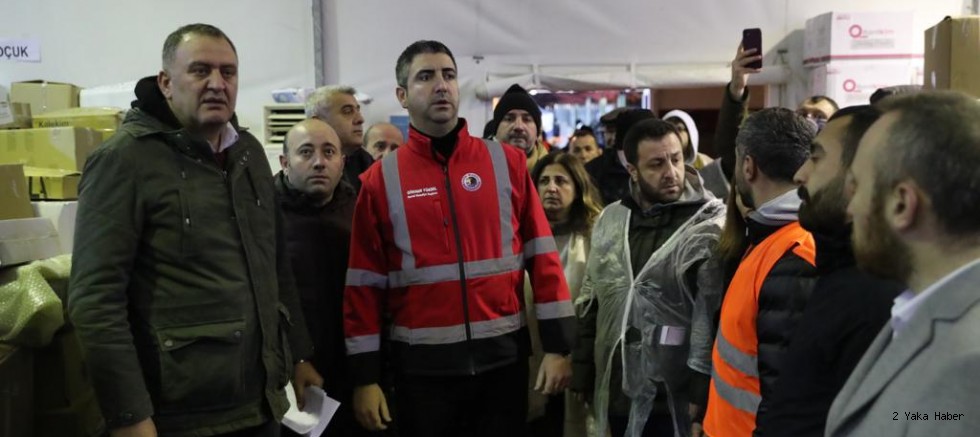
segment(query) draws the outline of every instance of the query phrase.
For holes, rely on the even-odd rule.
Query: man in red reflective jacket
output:
[[[411,126],[408,142],[362,174],[362,188],[356,205],[345,300],[345,335],[355,388],[354,411],[364,428],[383,430],[391,420],[384,394],[378,384],[384,358],[380,354],[383,311],[391,315],[391,365],[394,371],[399,433],[408,436],[495,436],[520,433],[526,419],[528,336],[522,307],[524,269],[529,273],[546,356],[537,378],[544,393],[562,391],[572,373],[566,356],[574,338],[574,312],[553,238],[526,167],[525,153],[514,147],[484,141],[467,133],[465,121],[457,117],[458,91],[455,61],[449,49],[437,41],[419,41],[407,47],[397,61],[398,99],[409,112]]]

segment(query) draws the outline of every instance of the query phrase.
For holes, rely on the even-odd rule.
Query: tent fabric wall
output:
[[[434,39],[446,43],[456,56],[461,84],[461,115],[469,120],[471,132],[479,134],[490,113],[488,101],[480,100],[499,95],[512,82],[557,89],[573,89],[630,86],[672,87],[718,85],[728,81],[728,67],[745,27],[762,28],[766,70],[781,63],[785,65],[754,79],[755,83],[773,84],[769,104],[793,106],[807,95],[806,71],[802,67],[803,29],[807,18],[829,11],[866,10],[915,10],[916,32],[921,32],[945,16],[964,12],[964,0],[868,0],[857,3],[847,0],[808,2],[796,0],[748,0],[728,3],[711,0],[664,1],[632,0],[605,2],[590,0],[414,0],[406,3],[381,0],[318,0],[327,4],[324,27],[332,30],[323,36],[325,64],[330,82],[347,83],[374,97],[374,102],[365,110],[368,122],[379,121],[393,114],[405,114],[395,98],[394,62],[402,49],[415,40]]]
[[[455,52],[460,69],[461,115],[469,119],[472,132],[479,133],[491,112],[486,98],[511,81],[572,88],[596,85],[649,84],[664,87],[725,83],[727,68],[744,27],[762,27],[767,66],[777,64],[780,49],[785,49],[784,62],[790,69],[755,79],[774,84],[768,104],[794,105],[806,95],[806,73],[801,66],[804,22],[809,17],[832,10],[915,10],[917,33],[926,29],[946,15],[959,15],[972,6],[965,0],[885,0],[804,2],[799,0],[747,0],[735,2],[622,0],[607,2],[588,0],[288,0],[284,1],[254,0],[172,0],[164,3],[147,0],[5,0],[0,20],[0,37],[36,39],[41,42],[42,62],[29,64],[0,59],[0,84],[41,78],[89,87],[130,81],[159,71],[159,53],[164,37],[179,25],[207,21],[225,30],[239,47],[241,66],[238,112],[242,123],[262,132],[262,106],[271,103],[269,90],[288,87],[310,87],[320,83],[349,83],[375,99],[365,110],[368,123],[405,113],[395,98],[394,62],[400,51],[417,39],[439,39]],[[317,5],[320,49],[314,53],[314,1]]]
[[[240,74],[237,112],[242,125],[247,126],[261,139],[263,130],[263,106],[272,102],[271,89],[314,86],[314,65],[312,0],[269,1],[265,0],[169,0],[165,2],[146,0],[4,0],[0,21],[0,37],[40,40],[42,59],[40,63],[21,63],[0,59],[0,84],[7,86],[14,81],[39,79],[70,82],[86,88],[126,82],[157,73],[161,66],[161,49],[166,36],[181,25],[198,22],[212,24],[222,29],[236,45],[240,60]]]

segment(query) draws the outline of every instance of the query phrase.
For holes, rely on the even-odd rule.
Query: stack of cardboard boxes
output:
[[[842,107],[869,103],[870,96],[879,88],[898,85],[923,84],[923,57],[913,25],[914,17],[911,11],[901,12],[829,12],[807,20],[804,41],[804,66],[809,68],[810,95],[824,95],[832,98]]]
[[[122,111],[117,108],[78,108],[79,88],[70,84],[36,81],[12,83],[10,94],[11,107],[27,107],[29,112],[27,117],[5,129],[0,129],[0,163],[20,163],[25,165],[25,173],[28,178],[32,198],[40,200],[68,200],[77,198],[77,184],[86,157],[104,140],[113,134],[121,122]]]
[[[119,126],[121,110],[115,109],[77,108],[79,89],[75,85],[47,82],[21,82],[12,84],[8,101],[7,90],[0,87],[0,281],[15,281],[14,269],[27,263],[71,252],[80,173],[89,154]],[[103,433],[104,426],[88,376],[85,371],[77,337],[70,324],[65,324],[55,335],[50,344],[40,348],[20,347],[14,342],[0,345],[0,423],[8,424],[0,430],[1,435],[67,436],[87,437]],[[59,298],[66,302],[65,287],[60,288]]]

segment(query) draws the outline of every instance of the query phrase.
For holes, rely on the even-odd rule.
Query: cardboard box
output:
[[[921,60],[889,60],[884,61],[848,61],[831,63],[810,70],[810,85],[811,95],[825,95],[833,99],[842,107],[856,105],[869,104],[870,97],[877,89],[888,86],[901,85],[921,84]]]
[[[33,405],[34,395],[33,352],[29,349],[0,344],[0,423],[5,425],[0,427],[0,437],[18,437],[35,435],[33,427],[34,415]]]
[[[28,218],[34,217],[33,209],[30,204],[30,193],[22,164],[0,164],[0,220]]]
[[[816,66],[839,60],[871,60],[875,59],[922,58],[922,49],[918,47],[914,31],[914,16],[912,11],[898,11],[894,12],[830,12],[813,17],[806,22],[804,41],[804,66]]]
[[[25,218],[21,219],[5,220],[0,221],[0,268],[49,258],[60,255],[63,251],[60,245],[57,232],[54,227],[51,220],[46,218]]]
[[[11,84],[10,101],[30,104],[32,113],[36,116],[51,111],[70,108],[79,107],[79,96],[80,88],[72,84],[53,82],[48,82],[41,80],[32,80],[34,81],[15,82]]]
[[[62,254],[70,254],[73,250],[73,242],[78,205],[78,201],[32,201],[34,216],[38,217],[47,218],[51,220],[58,234],[62,250]]]
[[[34,200],[69,200],[78,198],[78,187],[81,174],[77,171],[57,169],[53,169],[33,167],[24,167],[24,173],[28,180],[28,187],[30,191],[30,197]]]
[[[0,129],[19,128],[29,128],[31,124],[31,114],[29,105],[22,103],[12,103],[9,101],[7,89],[0,85]]]
[[[965,92],[980,99],[980,16],[955,17],[947,17],[935,26],[925,31],[925,50],[924,89],[955,90]]]
[[[84,128],[61,127],[59,128],[25,129],[17,130],[0,130],[0,163],[21,163],[33,167],[49,168],[82,171],[86,158],[102,143],[102,133]]]
[[[35,116],[32,123],[34,128],[71,127],[80,127],[98,130],[117,130],[122,121],[123,109],[114,107],[88,107],[86,108],[72,108],[48,112]]]
[[[15,103],[6,103],[7,107],[6,111],[10,114],[10,121],[0,125],[0,129],[23,129],[30,128],[32,124],[32,118],[29,105],[25,103],[13,102]],[[4,111],[4,109],[0,107],[0,111]],[[5,103],[0,103],[1,106]]]

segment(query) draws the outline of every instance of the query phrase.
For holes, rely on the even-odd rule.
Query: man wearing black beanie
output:
[[[631,108],[624,110],[618,114],[614,122],[617,134],[612,146],[613,150],[607,150],[599,157],[589,162],[585,168],[602,194],[603,202],[607,205],[630,196],[629,185],[630,176],[626,168],[626,160],[623,151],[623,140],[631,127],[641,121],[657,117],[652,111],[645,109]]]
[[[495,108],[492,122],[495,139],[502,142],[522,149],[526,153],[528,170],[532,169],[538,160],[548,153],[541,141],[541,110],[528,92],[518,84],[514,84],[502,95]]]

